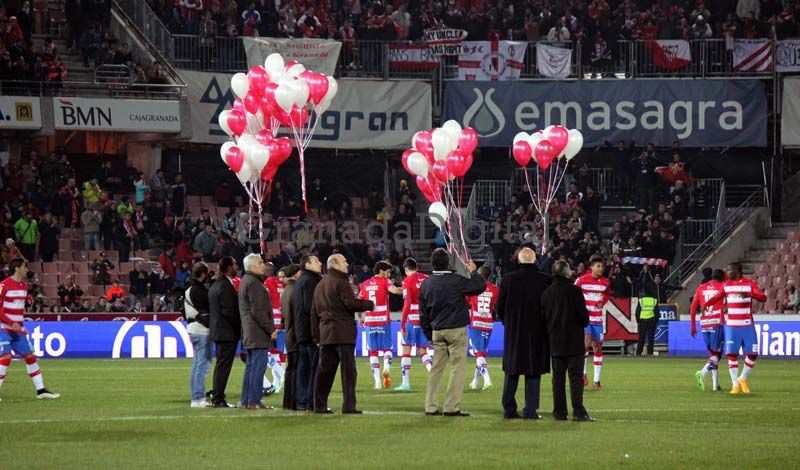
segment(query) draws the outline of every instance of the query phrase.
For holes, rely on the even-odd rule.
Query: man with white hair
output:
[[[545,325],[541,310],[542,293],[551,283],[551,278],[537,269],[535,252],[529,248],[522,248],[518,254],[519,269],[503,277],[495,309],[496,320],[504,324],[504,342],[503,369],[505,373],[505,379],[502,402],[505,418],[541,419],[538,413],[540,381],[542,375],[550,372],[550,360]],[[520,375],[525,376],[525,407],[521,416],[518,412],[515,396]]]

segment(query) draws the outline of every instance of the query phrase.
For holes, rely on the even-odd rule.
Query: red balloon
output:
[[[275,99],[275,90],[277,89],[278,85],[274,83],[270,83],[264,87],[262,104],[262,108],[267,115],[267,109],[265,109],[263,100],[267,100],[266,101],[268,105],[269,115],[277,117],[277,110],[283,111],[282,110],[277,103]]]
[[[283,137],[271,140],[266,144],[270,152],[270,158],[267,166],[274,165],[278,167],[288,159],[292,151],[291,141],[286,137]]]
[[[414,173],[409,169],[407,161],[409,156],[416,151],[413,149],[408,149],[403,152],[401,160],[402,165],[406,172],[413,175]]]
[[[264,181],[268,181],[274,178],[278,168],[278,165],[273,165],[270,161],[263,169],[261,175],[261,179]]]
[[[245,130],[247,125],[247,121],[245,113],[241,111],[236,110],[232,110],[229,114],[227,119],[227,123],[229,127],[236,136],[240,136]]]
[[[305,106],[301,108],[296,106],[294,106],[290,114],[291,122],[292,127],[302,127],[306,124],[308,117],[308,111]]]
[[[539,166],[542,170],[546,170],[550,165],[557,154],[551,142],[547,139],[546,139],[539,142],[536,147],[534,154],[537,162]]]
[[[240,148],[234,146],[227,149],[225,160],[228,165],[234,173],[238,173],[241,169],[243,165],[244,161],[244,155]]]
[[[419,152],[426,156],[429,160],[430,164],[433,165],[434,161],[433,162],[434,150],[432,140],[432,136],[431,132],[427,131],[423,131],[417,133],[412,143],[414,148]]]
[[[474,152],[478,145],[478,133],[473,129],[468,127],[463,129],[459,137],[459,147],[463,154],[470,154]]]
[[[254,66],[248,70],[247,76],[250,86],[250,92],[254,92],[258,96],[262,95],[264,89],[269,83],[269,76],[266,70],[260,66]]]
[[[432,183],[430,179],[417,176],[416,181],[418,187],[426,200],[432,203],[434,202],[441,201],[440,187],[434,180]]]
[[[431,169],[433,175],[436,180],[442,183],[446,183],[449,179],[450,174],[445,160],[440,160],[435,162]]]
[[[299,63],[299,62],[295,60],[290,60],[292,61],[285,62],[285,70],[287,70],[287,71],[293,66]]]
[[[306,70],[299,75],[299,78],[305,81],[309,89],[309,97],[314,104],[317,105],[321,102],[327,93],[329,87],[329,83],[326,75]]]
[[[232,109],[237,110],[244,111],[244,104],[241,98],[236,98],[235,100],[234,98]]]
[[[468,163],[470,163],[465,155],[458,150],[454,150],[448,154],[445,160],[447,169],[452,176],[459,177],[463,177],[469,169]]]
[[[274,139],[271,131],[267,129],[264,129],[259,131],[256,135],[256,140],[262,145],[267,146],[270,141]]]
[[[530,146],[525,140],[518,140],[514,145],[512,150],[512,154],[517,163],[522,167],[525,167],[530,161],[532,154]]]
[[[568,143],[569,138],[569,134],[567,129],[562,126],[554,126],[548,134],[547,140],[549,140],[554,150],[554,157],[561,155],[565,148]]]
[[[243,104],[244,108],[248,113],[255,114],[258,110],[260,106],[261,98],[251,91],[244,97]]]

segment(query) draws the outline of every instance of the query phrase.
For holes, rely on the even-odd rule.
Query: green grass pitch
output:
[[[373,390],[367,361],[359,360],[358,397],[363,416],[297,414],[280,410],[190,409],[188,396],[190,360],[43,360],[42,365],[47,387],[63,394],[61,400],[37,402],[23,363],[14,361],[0,395],[0,468],[187,468],[518,468],[608,468],[622,466],[638,468],[797,468],[800,413],[800,369],[796,360],[760,360],[750,380],[752,395],[730,396],[727,368],[719,370],[724,392],[698,391],[692,373],[703,365],[702,359],[628,358],[606,357],[602,392],[586,391],[585,402],[596,423],[555,422],[551,416],[550,376],[543,377],[541,421],[503,420],[500,403],[503,376],[497,358],[489,361],[496,389],[484,392],[465,391],[462,409],[474,413],[470,418],[425,417],[423,411],[425,371],[415,358],[411,394]],[[238,400],[243,364],[237,360],[228,388],[230,402]],[[337,412],[342,400],[336,385],[330,404]],[[280,397],[273,396],[263,402],[280,408]],[[393,379],[399,382],[399,367],[393,367]]]

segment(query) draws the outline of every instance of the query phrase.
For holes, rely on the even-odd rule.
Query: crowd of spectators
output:
[[[33,14],[30,6],[30,2],[26,1],[16,14],[11,16],[7,15],[5,9],[0,8],[0,64],[0,80],[21,80],[47,82],[49,87],[55,90],[59,89],[67,76],[67,69],[62,60],[52,38],[46,38],[40,46],[35,47],[32,41],[34,22]]]

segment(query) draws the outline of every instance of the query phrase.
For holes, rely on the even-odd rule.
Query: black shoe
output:
[[[205,397],[208,398],[212,398],[213,390],[208,390],[210,391],[206,392]]]
[[[425,412],[426,416],[442,416],[442,412],[438,411],[434,412]]]
[[[223,400],[223,401],[212,403],[212,407],[215,408],[235,408],[236,406],[230,404]]]
[[[326,408],[326,409],[318,411],[315,410],[314,413],[319,414],[331,414],[335,413],[329,408]]]
[[[443,415],[449,417],[469,417],[471,413],[461,411],[457,411],[455,412],[444,412]]]
[[[512,414],[504,414],[504,419],[522,419],[522,417],[519,413],[516,413]]]
[[[592,417],[587,414],[588,415],[579,416],[575,416],[573,417],[573,421],[584,422],[594,422],[597,420],[596,419]]]
[[[542,419],[542,416],[537,413],[532,414],[534,415],[523,415],[523,417],[522,418],[526,420],[538,420]]]
[[[553,416],[555,420],[560,421],[566,421],[568,420],[568,416],[566,415],[562,415],[554,413],[553,412]]]
[[[276,389],[274,386],[271,386],[266,388],[265,387],[262,391],[263,393],[263,397],[267,397],[275,393]]]
[[[356,410],[358,409],[354,410],[342,411],[342,414],[363,414],[363,411],[361,410]]]

